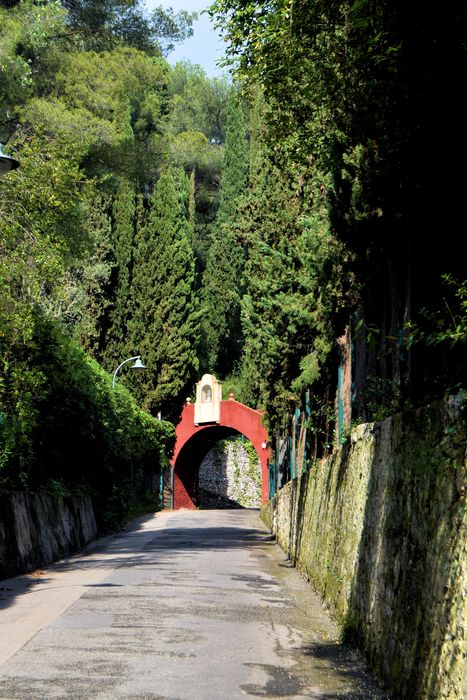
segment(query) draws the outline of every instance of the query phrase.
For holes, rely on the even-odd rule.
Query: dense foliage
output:
[[[0,182],[0,410],[2,429],[0,478],[4,488],[45,488],[63,481],[64,489],[91,487],[97,495],[119,490],[132,481],[135,493],[161,463],[161,451],[170,452],[171,427],[154,416],[176,417],[196,377],[199,336],[195,296],[217,207],[225,123],[226,80],[209,80],[202,70],[187,63],[171,68],[163,57],[172,43],[189,35],[194,15],[158,10],[149,15],[138,1],[112,3],[21,0],[0,4],[0,140],[21,160],[21,167]],[[124,366],[113,393],[108,386],[115,368],[127,357],[141,354],[148,369],[137,377]],[[124,390],[130,388],[143,412]]]
[[[465,271],[458,247],[459,221],[463,220],[460,165],[465,158],[466,144],[462,126],[466,114],[458,91],[449,86],[464,84],[467,65],[465,45],[466,11],[457,4],[439,8],[414,0],[404,4],[361,0],[246,2],[216,0],[209,11],[226,37],[228,61],[242,82],[264,96],[261,124],[252,133],[261,133],[262,153],[255,154],[257,174],[252,176],[239,226],[247,239],[246,295],[243,302],[245,350],[241,384],[268,410],[277,431],[287,419],[288,407],[307,383],[333,400],[338,352],[335,342],[348,326],[353,344],[353,407],[355,417],[370,418],[395,409],[406,401],[418,402],[465,380],[466,365],[462,355],[465,339]]]
[[[168,464],[168,455],[174,443],[174,428],[170,423],[158,420],[141,410],[129,392],[118,384],[112,389],[112,378],[69,337],[53,320],[44,318],[37,309],[33,314],[29,343],[15,347],[15,355],[5,357],[0,397],[2,409],[0,416],[0,489],[48,490],[55,494],[84,493],[92,496],[96,504],[100,526],[104,528],[115,525],[139,502],[152,496],[151,507],[158,507],[154,497],[158,485],[152,482]]]
[[[139,393],[143,405],[154,412],[161,411],[163,416],[177,417],[177,409],[174,405],[174,396],[182,396],[190,391],[198,368],[196,348],[198,320],[199,314],[196,307],[194,283],[193,224],[189,219],[189,182],[183,170],[176,169],[162,174],[155,187],[145,225],[139,229],[135,238],[134,269],[131,296],[130,316],[128,324],[134,347],[138,349],[152,369],[150,379],[143,378]]]
[[[248,171],[248,152],[242,106],[236,90],[232,89],[228,102],[223,168],[219,207],[217,212],[215,232],[212,238],[202,284],[202,297],[204,348],[206,355],[203,359],[206,371],[214,372],[221,377],[225,377],[236,364],[242,354],[242,333],[240,315],[240,308],[243,286],[243,272],[244,254],[242,241],[237,237],[235,229],[238,213],[238,205],[247,185]]]
[[[138,0],[9,1],[0,2],[0,138],[21,161],[21,168],[0,181],[0,409],[7,436],[1,464],[6,483],[31,485],[29,463],[38,480],[55,438],[43,448],[35,438],[52,396],[41,357],[49,357],[51,337],[70,354],[84,351],[111,374],[124,359],[140,354],[148,369],[137,376],[126,366],[118,376],[118,386],[130,389],[146,413],[175,420],[200,371],[215,372],[245,403],[265,409],[273,435],[285,429],[292,409],[307,395],[308,424],[317,416],[328,440],[340,390],[336,377],[351,365],[346,389],[354,419],[373,419],[465,382],[466,282],[457,239],[463,212],[459,164],[465,159],[464,106],[445,77],[462,86],[466,74],[465,11],[453,5],[435,9],[415,0],[405,4],[359,0],[215,1],[209,11],[227,38],[227,55],[235,70],[235,81],[208,78],[200,68],[184,61],[171,68],[164,58],[172,45],[190,34],[194,15],[159,10],[149,14]],[[59,370],[53,378],[54,393],[61,395]],[[57,438],[56,461],[57,465],[65,448]]]

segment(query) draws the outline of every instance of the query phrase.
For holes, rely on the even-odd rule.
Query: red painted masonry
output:
[[[218,440],[225,435],[238,433],[242,434],[251,442],[257,453],[260,460],[262,477],[262,503],[267,502],[269,493],[268,464],[270,449],[261,445],[268,443],[267,433],[261,421],[262,413],[232,399],[221,401],[220,416],[220,424],[211,424],[196,426],[194,422],[194,404],[186,404],[182,412],[181,419],[176,428],[176,442],[173,457],[171,462],[174,473],[173,486],[173,505],[174,509],[186,508],[195,509],[195,486],[197,475],[202,459],[210,447],[209,442],[219,434]],[[201,433],[205,433],[205,442]]]

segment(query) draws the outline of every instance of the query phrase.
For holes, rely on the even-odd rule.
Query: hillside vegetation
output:
[[[415,0],[407,4],[361,0],[246,2],[215,0],[209,11],[226,40],[229,78],[208,78],[200,67],[186,62],[171,67],[165,59],[175,44],[191,34],[195,16],[187,12],[147,11],[139,0],[116,1],[3,0],[0,4],[0,140],[22,165],[0,181],[0,482],[3,488],[38,488],[52,478],[71,484],[91,480],[73,464],[85,463],[90,450],[103,471],[128,449],[128,471],[142,459],[120,417],[105,414],[127,388],[125,416],[130,412],[157,437],[157,449],[169,450],[170,425],[154,420],[158,416],[175,423],[195,381],[205,372],[215,373],[244,403],[264,410],[272,438],[289,433],[291,416],[298,411],[306,424],[307,459],[327,452],[355,421],[380,419],[404,407],[421,404],[465,384],[467,284],[459,245],[462,219],[465,107],[459,98],[466,74],[466,11],[457,4],[435,9]],[[140,354],[148,369],[140,375],[125,369],[119,376],[117,392],[97,389],[125,358]],[[113,436],[121,434],[126,450],[118,450]]]

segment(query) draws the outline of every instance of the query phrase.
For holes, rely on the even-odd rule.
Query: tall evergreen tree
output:
[[[109,295],[111,278],[115,263],[112,241],[111,201],[110,195],[101,193],[95,193],[85,202],[86,220],[86,228],[88,232],[89,248],[85,259],[78,260],[76,265],[66,272],[66,282],[61,288],[61,292],[53,310],[54,315],[61,318],[72,331],[75,338],[86,351],[101,359],[106,348],[106,338],[105,334],[111,302]]]
[[[112,231],[112,238],[115,262],[114,267],[114,295],[106,341],[105,356],[106,362],[113,366],[120,361],[126,350],[127,321],[129,304],[130,280],[130,270],[135,220],[135,201],[136,197],[134,187],[128,180],[120,179],[119,188],[114,200],[112,215],[113,222]]]
[[[432,392],[436,383],[438,392],[461,378],[459,368],[465,364],[454,352],[435,353],[433,347],[441,338],[430,322],[442,323],[436,309],[444,292],[441,285],[447,271],[452,275],[453,291],[459,300],[463,295],[465,276],[457,250],[458,221],[462,220],[462,177],[455,176],[464,159],[466,140],[460,137],[466,108],[450,85],[463,83],[466,71],[465,30],[467,14],[458,2],[441,8],[417,1],[395,7],[394,3],[300,0],[285,2],[215,0],[209,11],[226,37],[228,54],[242,83],[260,84],[266,97],[267,138],[273,159],[293,182],[298,173],[296,196],[312,209],[306,225],[311,231],[322,215],[320,208],[324,204],[331,234],[330,259],[338,242],[345,244],[353,258],[351,269],[333,279],[346,291],[349,313],[358,313],[361,338],[372,349],[361,360],[365,364],[357,403],[362,416],[369,417],[368,403],[390,405]],[[459,317],[447,303],[443,330],[456,328],[457,339],[464,337]],[[361,398],[372,383],[377,388],[375,398]],[[302,186],[304,176],[312,182],[309,190]],[[439,231],[443,231],[443,244],[439,245]]]
[[[223,378],[231,371],[241,352],[241,329],[240,314],[241,280],[244,258],[243,247],[235,229],[235,222],[239,203],[248,181],[248,150],[242,106],[237,92],[233,90],[229,98],[223,172],[222,178],[219,209],[217,214],[215,230],[207,261],[202,288],[204,360],[205,368],[215,372]]]
[[[155,187],[146,224],[136,233],[131,294],[131,318],[129,322],[129,337],[135,354],[141,354],[148,370],[134,381],[134,390],[139,396],[143,406],[155,414],[160,411],[165,418],[175,418],[197,372],[197,350],[196,346],[198,318],[194,288],[195,279],[193,250],[191,246],[192,228],[189,218],[189,181],[183,170],[175,169],[162,174]]]
[[[315,178],[309,165],[292,165],[287,150],[277,143],[273,149],[266,139],[265,102],[260,91],[253,99],[250,114],[250,183],[237,216],[238,237],[244,239],[247,252],[244,277],[244,293],[242,298],[243,350],[238,380],[242,400],[267,410],[269,425],[275,430],[280,429],[291,407],[299,402],[302,390],[319,379],[326,364],[335,333],[332,323],[342,299],[342,282],[345,251],[333,237],[328,194],[329,181]]]

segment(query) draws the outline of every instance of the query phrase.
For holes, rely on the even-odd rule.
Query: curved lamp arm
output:
[[[127,359],[120,364],[115,371],[113,375],[112,383],[112,387],[116,386],[115,385],[116,376],[119,371],[125,364],[134,360],[138,360],[138,358],[141,362],[141,356],[139,355]]]

